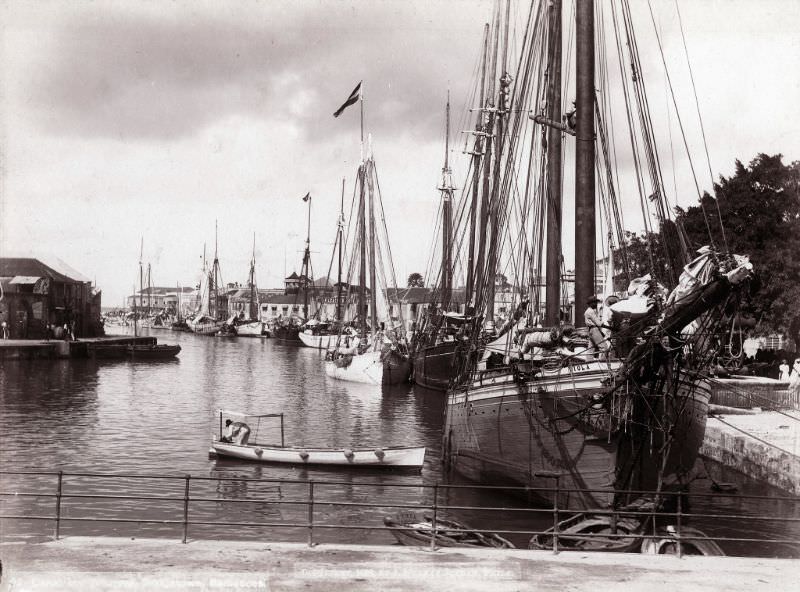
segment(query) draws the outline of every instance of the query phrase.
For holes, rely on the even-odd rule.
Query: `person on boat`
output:
[[[249,441],[250,429],[246,423],[237,421],[235,422],[230,419],[226,419],[225,424],[226,428],[225,433],[220,439],[221,442],[240,444],[244,445]]]
[[[597,307],[600,301],[596,296],[591,296],[587,301],[587,308],[584,314],[585,324],[588,330],[590,346],[596,356],[601,351],[605,342],[605,337],[602,330],[602,321],[597,311]]]

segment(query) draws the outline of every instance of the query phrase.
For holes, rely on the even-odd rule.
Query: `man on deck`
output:
[[[603,343],[606,341],[602,331],[602,321],[597,311],[597,307],[600,301],[597,297],[591,296],[587,301],[587,308],[584,314],[585,324],[588,330],[590,346],[596,356],[603,348]]]

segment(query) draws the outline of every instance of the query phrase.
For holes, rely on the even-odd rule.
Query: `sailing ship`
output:
[[[347,343],[349,336],[341,335],[335,348],[326,354],[325,370],[327,375],[335,379],[373,384],[399,384],[408,380],[411,372],[411,362],[404,332],[396,331],[390,313],[383,322],[378,322],[378,254],[387,257],[386,266],[380,276],[397,284],[393,266],[389,258],[388,237],[385,224],[381,230],[376,223],[375,208],[377,202],[382,209],[382,204],[374,159],[370,148],[368,158],[363,159],[363,93],[359,82],[357,99],[354,93],[345,105],[359,101],[361,105],[361,120],[362,161],[358,168],[356,190],[353,196],[358,195],[358,213],[353,240],[355,245],[351,252],[355,258],[349,268],[353,269],[357,260],[359,268],[357,320],[358,338]],[[402,310],[398,302],[393,303],[387,302],[396,291],[385,290],[386,309],[396,305],[399,315],[399,328],[403,325]],[[380,229],[385,246],[377,248]],[[369,294],[367,290],[367,273],[369,273]],[[348,276],[348,285],[353,286]]]
[[[248,306],[248,315],[246,318],[243,313],[231,315],[223,326],[221,332],[226,331],[234,335],[246,337],[270,337],[270,332],[265,322],[259,319],[259,302],[255,271],[255,236],[254,236],[252,256],[251,256],[248,280],[249,299]]]
[[[308,204],[307,225],[307,232],[299,285],[295,298],[295,304],[301,291],[303,300],[303,317],[300,318],[293,314],[287,318],[277,319],[272,328],[272,335],[278,343],[286,345],[303,346],[300,336],[303,326],[308,320],[308,312],[309,304],[308,300],[310,283],[310,233],[311,199],[310,192],[302,200]]]
[[[441,230],[442,252],[438,287],[436,291],[439,297],[438,307],[431,306],[426,312],[418,329],[414,334],[412,339],[413,381],[424,388],[441,391],[446,391],[457,372],[460,360],[467,352],[463,329],[468,321],[465,315],[452,311],[453,281],[452,237],[453,229],[452,217],[454,196],[454,189],[451,170],[449,165],[450,105],[449,95],[446,108],[445,158],[442,170],[442,179],[439,189],[441,196]]]
[[[214,257],[211,269],[207,269],[204,247],[203,268],[200,291],[200,303],[199,308],[193,317],[186,320],[189,329],[196,334],[209,335],[216,335],[220,330],[225,319],[227,306],[224,294],[220,296],[220,290],[224,285],[222,279],[218,255],[217,230],[215,221],[215,248]]]
[[[306,347],[328,350],[335,347],[340,335],[343,331],[355,334],[355,331],[343,324],[344,317],[342,267],[344,242],[344,201],[345,179],[342,179],[342,190],[340,202],[340,211],[337,221],[337,234],[334,246],[333,253],[338,255],[338,266],[337,281],[335,286],[336,296],[334,319],[330,322],[319,319],[320,313],[318,309],[313,318],[305,323],[305,329],[299,333],[299,338]]]
[[[735,306],[737,293],[746,287],[753,271],[746,258],[704,248],[690,264],[679,227],[671,223],[645,100],[635,103],[644,140],[635,146],[652,166],[638,181],[641,189],[651,184],[649,195],[663,232],[674,230],[667,255],[676,278],[676,286],[669,294],[649,275],[630,285],[639,291],[611,308],[614,330],[595,343],[598,328],[586,329],[577,306],[596,300],[595,265],[595,170],[609,164],[606,96],[598,97],[594,89],[611,85],[595,81],[594,1],[576,1],[576,110],[562,115],[562,3],[558,0],[532,4],[516,76],[507,72],[509,2],[500,1],[491,35],[485,36],[482,71],[488,71],[486,100],[479,105],[479,132],[484,142],[474,171],[483,170],[483,184],[476,183],[472,204],[479,212],[475,255],[470,252],[470,305],[476,311],[469,328],[470,350],[476,355],[463,357],[448,394],[443,447],[445,465],[472,480],[525,487],[532,500],[570,509],[625,508],[648,492],[656,507],[664,504],[663,492],[681,490],[689,483],[703,437],[710,392],[706,368],[712,356],[709,334]],[[575,134],[576,248],[575,279],[576,329],[562,322],[563,299],[561,233],[562,138]],[[495,317],[495,279],[502,257],[509,257],[505,267],[519,270],[519,284],[527,287],[514,295],[518,302],[493,341],[487,344],[485,328]],[[630,81],[641,100],[645,89],[627,1],[610,5],[615,19],[619,9],[627,43],[617,45],[634,69]],[[603,210],[610,221],[617,206],[614,176],[600,174]],[[537,270],[544,251],[547,256],[545,324],[539,324],[540,278]],[[516,161],[523,153],[533,160],[518,167]],[[522,137],[532,119],[531,137]],[[536,248],[541,238],[547,249]]]
[[[154,339],[152,343],[110,344],[93,344],[90,349],[95,357],[108,358],[115,358],[126,357],[132,360],[154,360],[173,359],[181,350],[181,345],[157,344]],[[140,250],[139,271],[140,289],[143,282],[143,268],[142,261],[143,241]],[[138,338],[138,312],[133,315],[134,338]],[[142,306],[141,299],[142,289],[138,292],[140,296],[138,303],[134,296],[134,307],[141,310]],[[148,278],[149,276],[149,265],[148,267]]]

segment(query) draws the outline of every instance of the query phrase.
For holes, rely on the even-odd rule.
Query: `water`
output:
[[[254,538],[277,537],[283,540],[306,540],[307,529],[278,525],[302,522],[307,516],[308,480],[336,482],[330,485],[315,484],[315,523],[360,526],[366,530],[315,529],[314,538],[319,541],[390,543],[394,540],[388,532],[374,528],[399,507],[432,504],[433,485],[455,479],[443,473],[439,460],[444,407],[444,395],[406,385],[382,388],[332,380],[324,374],[322,353],[311,349],[283,346],[271,340],[213,338],[154,330],[161,342],[178,342],[183,350],[175,361],[147,362],[76,360],[6,363],[0,369],[0,465],[4,471],[58,471],[182,477],[192,474],[191,496],[210,500],[191,503],[192,522],[238,521],[262,523],[256,527],[191,526],[191,537]],[[208,459],[209,437],[219,429],[218,409],[255,413],[284,413],[286,444],[305,446],[427,446],[426,460],[421,472],[312,469]],[[180,537],[181,525],[140,523],[142,516],[163,521],[182,520],[183,479],[106,479],[71,477],[64,482],[65,494],[167,496],[173,500],[65,499],[61,514],[67,518],[108,517],[131,520],[127,523],[65,521],[61,533]],[[800,526],[785,519],[797,516],[797,503],[717,497],[692,500],[694,512],[722,512],[732,515],[772,515],[777,520],[744,525],[736,518],[694,520],[692,524],[712,536],[800,538]],[[481,528],[501,530],[540,530],[552,525],[549,513],[451,510],[448,515]],[[451,505],[525,508],[522,501],[512,496],[468,487],[439,494],[439,501]],[[2,496],[1,514],[53,516],[53,497]],[[55,493],[55,477],[0,476],[2,492]],[[53,521],[7,520],[0,522],[2,540],[53,534]],[[800,556],[792,545],[725,543],[725,552],[744,555]],[[711,465],[709,470],[718,480],[735,481],[743,493],[773,497],[786,494]],[[701,479],[692,486],[695,492],[708,493],[710,481]],[[300,480],[304,483],[254,483],[247,479]],[[368,507],[326,505],[325,500],[375,505]],[[528,535],[507,535],[517,546],[526,546]],[[226,477],[225,481],[201,480],[205,477]]]

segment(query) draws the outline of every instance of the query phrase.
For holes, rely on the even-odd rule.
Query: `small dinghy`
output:
[[[609,515],[597,515],[585,513],[580,513],[558,523],[558,550],[625,552],[635,551],[641,544],[641,522],[635,519],[619,516],[615,519]],[[552,550],[554,546],[554,531],[551,527],[544,533],[535,536],[530,540],[529,549]]]
[[[156,344],[152,345],[127,345],[127,356],[132,359],[145,359],[149,360],[162,359],[170,359],[176,357],[181,350],[181,346],[176,344]]]
[[[209,455],[214,456],[221,456],[259,462],[282,463],[300,465],[319,465],[373,468],[382,468],[387,467],[421,469],[425,455],[425,447],[314,447],[286,446],[284,440],[284,425],[283,414],[273,414],[251,415],[220,411],[219,418],[219,434],[213,434]],[[271,418],[280,418],[280,445],[260,442],[268,429],[262,427],[262,420]]]
[[[426,515],[420,517],[413,512],[403,512],[391,517],[384,517],[384,523],[399,542],[404,545],[415,546],[429,546],[433,542],[436,546],[445,547],[482,547],[511,549],[515,547],[511,542],[495,533],[476,530],[456,521],[437,517],[436,522],[436,531],[434,536],[433,521],[432,516]]]

